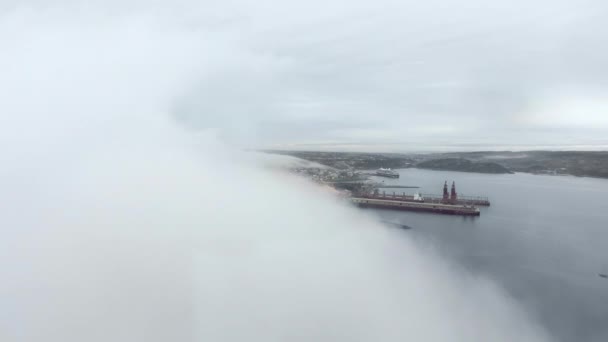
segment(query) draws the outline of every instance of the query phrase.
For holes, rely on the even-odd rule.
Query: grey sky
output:
[[[445,1],[256,1],[178,1],[174,2],[124,1],[89,2],[86,6],[74,1],[7,1],[0,17],[7,54],[2,58],[19,64],[34,78],[55,69],[61,82],[82,71],[102,82],[91,86],[116,90],[106,73],[130,72],[122,97],[127,91],[142,97],[156,97],[171,116],[193,129],[215,129],[225,140],[242,147],[407,151],[431,149],[545,148],[576,148],[595,149],[608,147],[608,78],[608,6],[605,1],[526,1],[492,2],[477,0]],[[13,73],[16,83],[23,74]],[[89,90],[76,87],[86,96]],[[26,49],[21,42],[25,39],[29,42]],[[73,51],[66,55],[64,46]]]

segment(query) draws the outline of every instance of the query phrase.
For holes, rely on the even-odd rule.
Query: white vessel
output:
[[[416,192],[413,196],[413,200],[417,202],[424,202],[424,197],[418,192]]]
[[[387,169],[381,168],[377,170],[375,175],[378,176],[393,178],[399,178],[399,173],[389,168]]]

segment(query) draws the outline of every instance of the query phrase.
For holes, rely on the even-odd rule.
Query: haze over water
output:
[[[608,273],[608,232],[606,225],[608,214],[605,197],[608,192],[608,180],[601,179],[523,174],[495,175],[405,169],[399,171],[401,176],[399,180],[382,179],[386,184],[419,185],[421,193],[441,193],[443,182],[455,180],[459,194],[489,196],[491,207],[481,209],[481,216],[476,218],[380,210],[376,212],[382,219],[407,225],[414,229],[402,231],[428,244],[445,256],[457,261],[460,266],[481,275],[489,277],[506,289],[510,295],[536,317],[558,341],[608,341],[608,280],[600,277],[597,273]]]

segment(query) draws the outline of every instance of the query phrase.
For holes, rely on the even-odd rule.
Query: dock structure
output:
[[[480,210],[475,206],[490,206],[489,198],[483,197],[461,196],[456,192],[456,186],[454,181],[452,184],[451,191],[448,191],[448,185],[446,180],[443,189],[443,196],[417,193],[413,195],[407,195],[403,191],[400,195],[393,191],[391,195],[384,190],[380,192],[379,188],[391,188],[391,186],[378,186],[374,187],[373,191],[362,191],[354,194],[351,201],[358,206],[403,210],[422,211],[456,215],[476,216],[480,216]],[[393,188],[399,188],[398,186]]]
[[[476,196],[466,196],[458,194],[456,190],[455,182],[453,182],[451,191],[448,191],[448,186],[446,180],[443,190],[443,195],[429,194],[408,195],[404,192],[398,193],[392,191],[392,195],[388,194],[383,190],[381,193],[378,189],[388,188],[386,189],[413,188],[418,188],[414,186],[374,186],[373,197],[389,197],[392,199],[396,199],[404,201],[419,201],[421,200],[428,203],[445,204],[475,206],[490,206],[490,202],[488,197]],[[365,193],[363,197],[368,197]]]
[[[442,196],[434,194],[421,194],[418,196],[405,194],[404,192],[400,193],[393,192],[387,195],[386,192],[380,193],[379,192],[375,194],[375,197],[394,199],[402,201],[424,201],[425,203],[448,204],[462,205],[473,206],[490,206],[490,202],[487,197],[475,196],[459,196],[453,203],[449,203],[444,202]],[[367,195],[363,195],[363,197],[368,197]]]
[[[435,203],[417,202],[413,202],[394,199],[373,198],[357,197],[352,197],[351,202],[361,207],[366,207],[392,209],[414,211],[431,212],[443,214],[473,216],[480,216],[480,212],[479,208],[472,206]]]
[[[488,197],[476,196],[467,196],[459,195],[457,199],[452,203],[455,204],[463,205],[486,206],[490,206],[490,202]],[[443,203],[443,199],[442,196],[434,194],[421,194],[425,202],[432,203]],[[408,196],[413,197],[414,196]]]

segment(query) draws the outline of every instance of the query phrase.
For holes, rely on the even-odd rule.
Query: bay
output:
[[[367,209],[380,216],[381,220],[412,227],[402,232],[429,245],[461,267],[490,279],[500,286],[533,316],[559,341],[608,341],[608,280],[599,275],[608,272],[608,180],[602,179],[524,174],[494,175],[409,169],[401,169],[399,179],[372,177],[389,185],[417,185],[421,193],[441,193],[445,181],[455,181],[459,195],[476,195],[490,197],[491,207],[481,207],[481,217],[465,217],[401,211]]]

